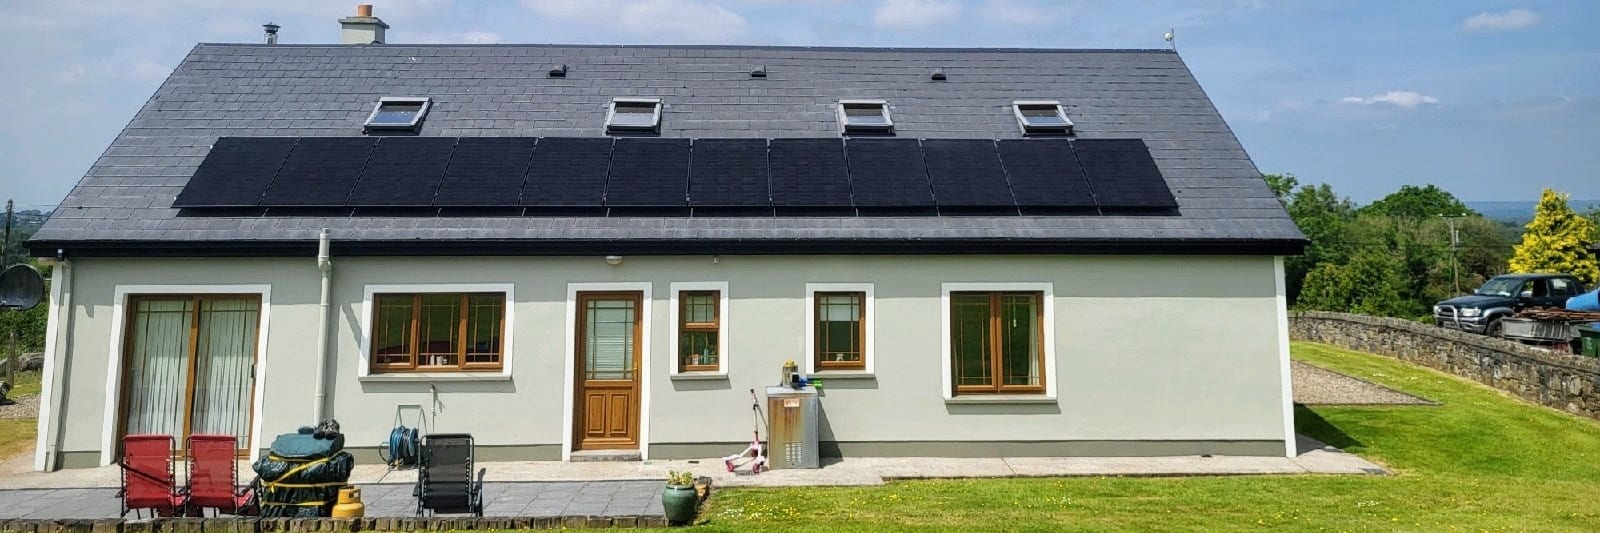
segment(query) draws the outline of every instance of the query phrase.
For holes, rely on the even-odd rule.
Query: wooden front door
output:
[[[639,444],[640,360],[642,292],[585,292],[578,295],[576,345],[575,429],[574,450],[619,449],[637,449]]]

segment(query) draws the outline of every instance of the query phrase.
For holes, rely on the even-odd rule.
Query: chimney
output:
[[[341,43],[346,44],[383,44],[385,40],[385,30],[390,27],[380,19],[372,15],[372,6],[368,4],[361,4],[357,6],[357,12],[355,16],[343,18],[339,20],[342,29],[341,34]]]
[[[273,45],[277,44],[278,36],[277,36],[280,26],[272,22],[263,25],[265,32],[265,43],[268,45]]]

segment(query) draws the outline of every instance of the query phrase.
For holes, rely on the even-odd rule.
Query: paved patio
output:
[[[485,517],[663,517],[664,513],[660,499],[662,483],[658,481],[598,481],[594,482],[516,482],[486,483],[484,491],[486,496]],[[92,519],[117,518],[121,510],[115,488],[0,489],[0,520],[17,519]],[[416,502],[410,484],[362,484],[362,489],[368,517],[415,517]]]

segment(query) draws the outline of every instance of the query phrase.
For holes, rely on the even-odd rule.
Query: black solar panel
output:
[[[424,207],[431,206],[456,142],[456,138],[420,137],[385,137],[378,145],[349,198],[349,205],[373,207]]]
[[[690,140],[675,138],[622,138],[617,140],[613,152],[605,196],[606,207],[685,207],[690,157]]]
[[[358,137],[307,137],[300,139],[279,170],[276,179],[263,197],[261,206],[343,207],[377,143],[377,139]]]
[[[844,144],[841,139],[809,138],[771,139],[768,154],[770,192],[773,206],[808,208],[817,207],[848,208],[852,206],[850,180],[845,159]]]
[[[1015,199],[1018,205],[1024,207],[1074,208],[1091,209],[1096,207],[1094,196],[1068,141],[1060,140],[1002,140],[997,142],[997,147]]]
[[[767,139],[701,139],[693,142],[689,187],[689,204],[696,207],[766,207],[770,205],[768,186]]]
[[[1072,141],[1078,159],[1082,165],[1100,208],[1166,208],[1177,207],[1177,203],[1143,141],[1136,139],[1082,139]]]
[[[916,139],[868,139],[852,138],[846,144],[847,156],[854,202],[857,207],[931,207],[935,205],[919,143]]]
[[[295,145],[297,138],[288,137],[251,138],[224,137],[218,139],[195,173],[173,203],[173,207],[252,207],[258,204],[285,159]]]
[[[536,138],[465,137],[461,139],[452,152],[443,180],[434,199],[435,206],[517,206],[524,178],[535,148]]]
[[[921,142],[929,180],[933,188],[935,198],[939,207],[1014,207],[1015,203],[993,140],[951,139],[930,139]]]
[[[544,207],[598,207],[602,205],[614,139],[606,138],[564,138],[540,138],[535,148],[532,160],[528,167],[521,196],[521,205]]]

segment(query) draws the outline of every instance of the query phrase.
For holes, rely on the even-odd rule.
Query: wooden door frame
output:
[[[233,285],[115,285],[109,341],[101,441],[100,465],[112,465],[120,454],[120,438],[125,432],[126,423],[123,407],[127,405],[125,375],[132,360],[124,355],[134,333],[131,325],[136,317],[136,309],[131,305],[139,298],[250,298],[258,301],[256,335],[253,356],[253,373],[246,434],[249,460],[257,459],[260,451],[263,401],[271,309],[271,286],[264,284],[241,284]],[[191,349],[191,358],[199,355]]]
[[[632,354],[633,376],[632,382],[633,408],[630,412],[630,424],[633,434],[633,442],[612,446],[601,444],[587,449],[636,449],[640,444],[639,440],[640,410],[643,402],[642,393],[642,374],[645,369],[641,366],[642,345],[645,340],[642,335],[644,319],[643,312],[643,294],[638,291],[584,291],[577,294],[577,310],[576,323],[573,367],[574,371],[573,414],[575,424],[572,429],[573,449],[577,449],[582,444],[584,424],[588,414],[579,398],[585,391],[585,368],[583,363],[587,355],[583,349],[584,341],[587,337],[586,304],[595,301],[631,301],[634,305],[633,334],[634,338]],[[585,416],[577,416],[582,411]]]
[[[117,396],[117,406],[128,405],[129,386],[128,371],[133,370],[133,357],[127,357],[133,347],[134,336],[138,335],[132,326],[139,318],[138,301],[188,301],[195,304],[189,312],[189,353],[184,390],[184,422],[182,426],[182,435],[194,434],[195,389],[195,374],[200,366],[200,320],[205,299],[253,299],[256,303],[256,335],[250,350],[250,401],[245,411],[245,431],[251,431],[256,423],[256,371],[261,360],[262,301],[262,296],[248,293],[163,293],[163,295],[127,295],[125,304],[132,309],[123,316],[123,328],[121,373],[122,389]],[[128,434],[128,413],[124,410],[117,410],[117,437]],[[175,452],[181,457],[187,444],[182,437],[173,437],[176,444]],[[251,455],[250,447],[235,451],[235,455],[244,458]],[[115,456],[122,456],[122,440],[115,441]],[[254,444],[253,435],[244,435],[246,448]]]
[[[640,370],[638,374],[640,395],[638,434],[638,448],[641,458],[648,461],[650,452],[651,416],[652,361],[653,329],[653,284],[649,282],[582,282],[567,284],[566,301],[567,305],[564,354],[564,364],[562,460],[570,460],[575,445],[577,428],[575,418],[576,410],[577,380],[581,367],[577,365],[577,331],[581,310],[577,300],[579,293],[601,292],[616,293],[621,292],[634,293],[639,297],[640,307],[638,315],[640,319],[638,345]]]

